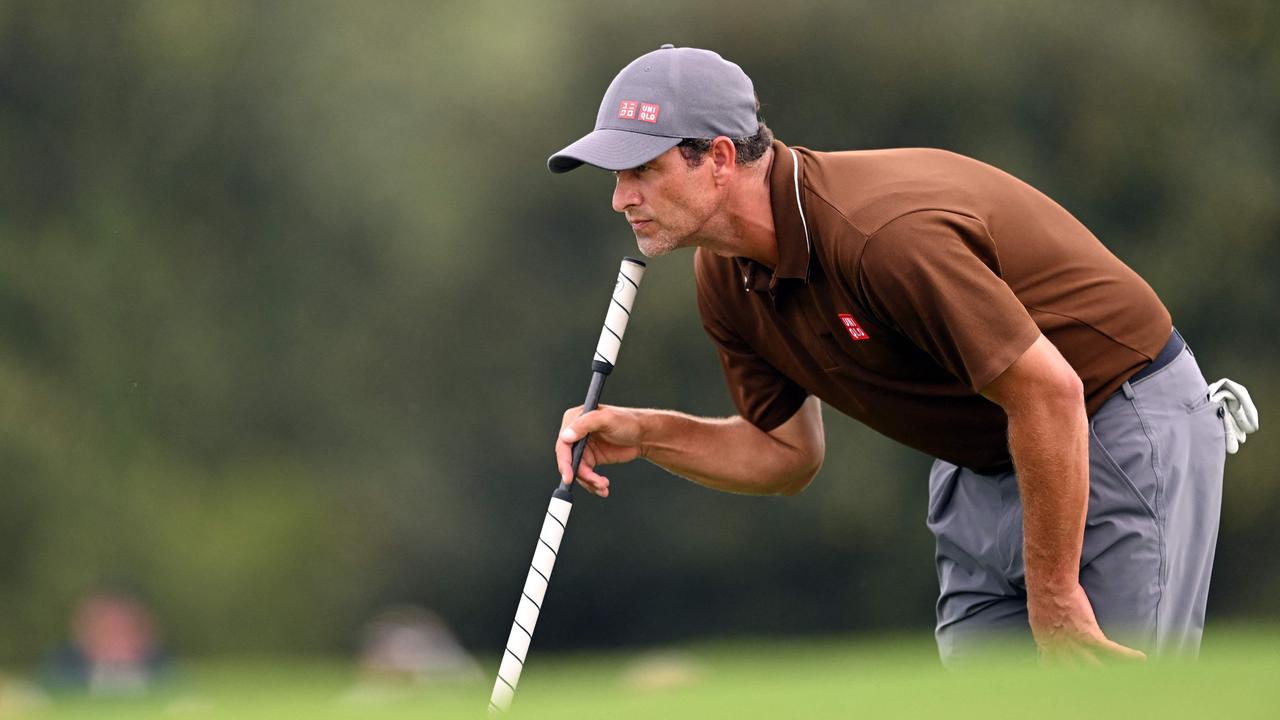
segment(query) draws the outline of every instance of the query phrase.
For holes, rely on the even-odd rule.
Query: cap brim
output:
[[[612,171],[635,168],[655,158],[681,142],[682,138],[671,138],[613,129],[597,129],[548,158],[547,166],[552,173],[562,173],[575,169],[584,163]]]

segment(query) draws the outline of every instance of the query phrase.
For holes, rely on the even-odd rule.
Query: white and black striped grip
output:
[[[625,257],[621,264],[609,308],[595,353],[595,360],[606,363],[611,367],[615,365],[623,336],[625,332],[638,288],[645,271],[645,265],[640,261]]]
[[[489,706],[490,714],[507,711],[511,704],[521,673],[570,513],[573,504],[554,496],[550,501],[529,569],[492,693]]]

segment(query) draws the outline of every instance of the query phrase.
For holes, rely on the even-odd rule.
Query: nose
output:
[[[634,185],[626,178],[622,174],[616,175],[616,183],[612,198],[612,207],[616,212],[623,213],[630,207],[641,205],[641,199],[639,193],[634,189]]]

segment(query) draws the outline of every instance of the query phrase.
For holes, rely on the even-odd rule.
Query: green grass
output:
[[[1051,672],[999,658],[963,673],[940,670],[929,638],[752,641],[701,643],[673,653],[617,653],[558,655],[532,650],[510,718],[600,718],[949,718],[1033,717],[1038,718],[1275,718],[1280,717],[1280,627],[1211,631],[1201,662]],[[22,710],[0,700],[0,718],[70,719],[223,718],[242,720],[289,718],[323,719],[483,718],[492,677],[470,682],[409,687],[381,686],[354,691],[355,677],[350,663],[307,659],[189,662],[167,688],[146,698],[109,700],[54,695],[42,706]],[[487,674],[496,668],[496,657],[483,664]]]

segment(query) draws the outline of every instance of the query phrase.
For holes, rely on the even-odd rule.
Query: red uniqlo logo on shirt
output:
[[[637,101],[625,100],[621,102],[618,114],[618,118],[623,119],[636,119],[638,105]]]
[[[658,118],[659,110],[659,105],[652,103],[640,103],[639,110],[639,120],[651,123],[656,123]]]
[[[851,337],[855,341],[861,341],[870,339],[869,335],[863,329],[851,315],[846,313],[840,313],[838,316]]]

